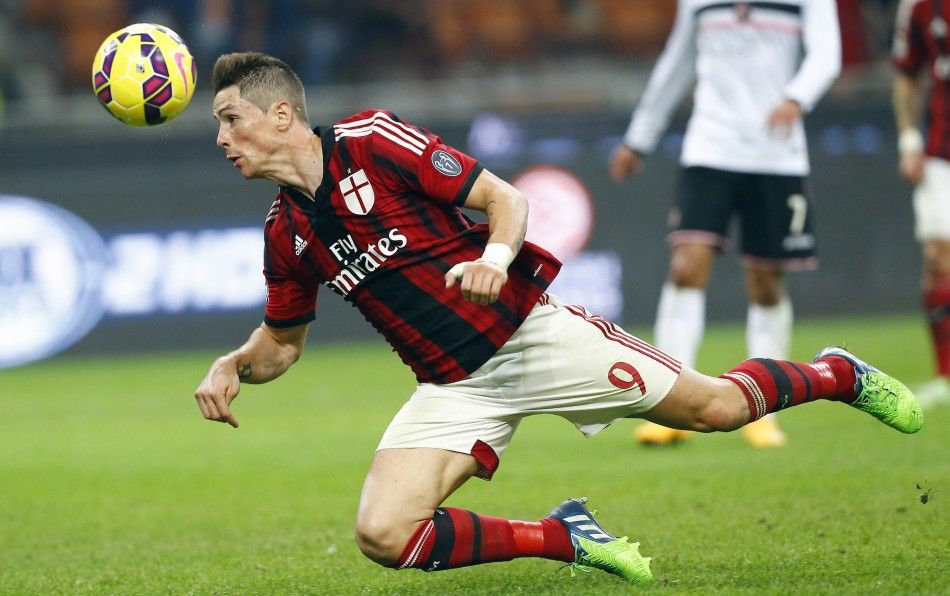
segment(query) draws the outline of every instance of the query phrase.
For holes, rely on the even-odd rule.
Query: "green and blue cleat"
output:
[[[854,368],[856,380],[854,389],[857,399],[849,404],[871,415],[887,425],[903,433],[915,433],[920,430],[923,424],[923,415],[922,410],[914,395],[903,383],[859,359],[844,349],[836,347],[830,347],[824,349],[816,355],[814,362],[827,357],[836,356],[847,360]]]
[[[644,583],[651,582],[653,578],[649,567],[651,558],[642,556],[639,552],[639,543],[627,543],[627,537],[617,538],[603,529],[585,505],[586,497],[567,500],[552,511],[549,517],[560,521],[568,531],[575,550],[576,560],[570,565],[572,577],[577,571],[589,572],[591,567],[599,569],[618,576],[633,583]]]

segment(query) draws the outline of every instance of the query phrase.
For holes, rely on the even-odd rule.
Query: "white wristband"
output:
[[[514,258],[514,254],[509,246],[503,243],[488,243],[480,260],[490,262],[496,264],[506,271]]]
[[[903,155],[910,153],[921,153],[924,149],[924,140],[919,130],[915,128],[907,128],[899,134],[898,145],[899,152]]]

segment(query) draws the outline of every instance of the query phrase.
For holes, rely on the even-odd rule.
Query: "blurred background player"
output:
[[[950,400],[950,268],[950,115],[947,104],[950,93],[950,43],[946,18],[950,13],[950,0],[903,0],[898,7],[892,55],[897,71],[893,86],[894,113],[899,134],[900,174],[915,186],[914,199],[917,239],[921,242],[923,251],[923,269],[922,282],[923,306],[929,320],[936,363],[936,378],[917,389],[920,399],[924,404]],[[930,99],[927,113],[928,131],[926,143],[919,129],[927,78],[930,82]],[[921,74],[925,69],[930,74],[926,77]]]
[[[672,253],[667,281],[662,288],[655,326],[655,344],[694,368],[705,325],[705,293],[716,253],[726,247],[729,225],[736,215],[741,227],[741,251],[749,301],[746,332],[748,356],[788,359],[793,315],[783,276],[786,270],[809,270],[817,266],[807,179],[809,165],[802,114],[811,110],[839,74],[842,56],[835,0],[723,3],[716,0],[679,0],[675,24],[620,145],[609,160],[610,176],[618,182],[641,169],[644,156],[652,152],[695,75],[697,79],[693,108],[682,149],[678,200],[670,215]],[[760,447],[782,446],[787,439],[771,415],[742,429],[750,444]],[[663,444],[684,440],[690,433],[646,423],[635,432],[641,443]]]

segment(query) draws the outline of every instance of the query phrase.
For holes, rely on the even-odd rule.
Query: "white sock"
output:
[[[662,289],[655,326],[654,340],[657,347],[678,359],[685,365],[694,369],[698,351],[704,333],[705,319],[705,289],[678,287],[671,282],[666,282]]]
[[[748,357],[753,358],[758,357],[785,360],[789,358],[793,318],[793,310],[789,296],[784,296],[780,302],[774,306],[765,306],[750,303],[748,308],[746,334]],[[775,413],[770,413],[766,417],[772,417]]]
[[[746,329],[747,351],[749,358],[767,358],[785,360],[789,358],[793,318],[793,312],[791,302],[788,296],[784,296],[780,302],[773,306],[750,304],[747,313],[747,324]]]

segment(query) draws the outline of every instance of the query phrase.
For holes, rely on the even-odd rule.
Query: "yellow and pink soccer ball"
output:
[[[158,24],[141,23],[128,26],[111,34],[104,40],[96,54],[92,67],[92,85],[98,100],[110,114],[125,124],[142,127],[160,124],[171,120],[183,112],[193,96],[197,77],[197,69],[192,55],[180,36],[169,28]]]

